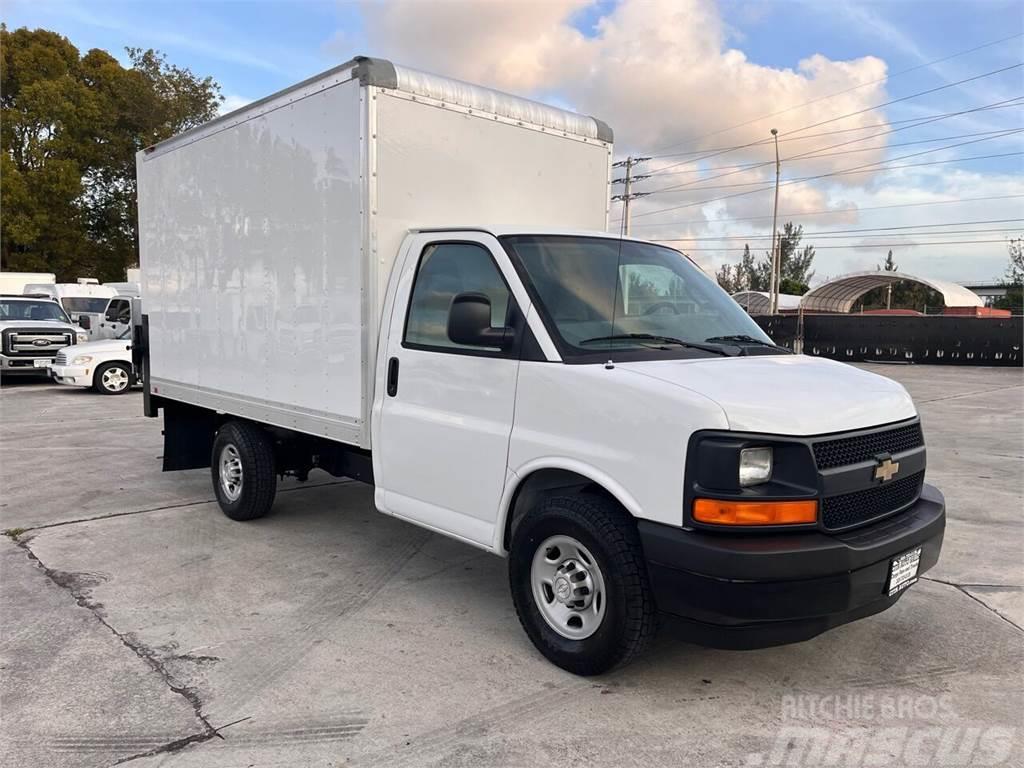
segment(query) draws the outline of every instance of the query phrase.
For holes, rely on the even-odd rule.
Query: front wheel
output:
[[[214,441],[211,459],[211,470],[214,489],[219,505],[226,516],[237,521],[249,521],[263,516],[271,509],[276,493],[276,471],[273,444],[269,435],[257,426],[243,422],[231,421],[220,428]]]
[[[93,383],[94,389],[101,394],[111,395],[124,394],[130,390],[132,382],[132,375],[130,367],[126,363],[118,362],[109,362],[98,367],[95,372]]]
[[[630,516],[612,501],[596,495],[553,497],[527,513],[514,530],[509,559],[510,586],[517,614],[529,638],[544,656],[561,668],[579,675],[598,675],[627,662],[641,652],[656,630],[656,613],[638,534]]]

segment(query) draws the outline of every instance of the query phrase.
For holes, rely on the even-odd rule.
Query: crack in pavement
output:
[[[79,607],[85,608],[127,648],[159,675],[169,689],[185,699],[191,707],[195,716],[202,726],[200,732],[173,741],[142,753],[128,756],[117,760],[114,764],[120,764],[137,759],[163,753],[174,752],[195,743],[206,741],[215,737],[224,739],[202,712],[202,702],[194,689],[177,683],[155,651],[149,648],[132,635],[119,632],[105,617],[98,604],[92,601],[81,587],[74,574],[56,570],[46,566],[30,548],[28,541],[16,539],[14,543],[24,551],[27,557],[52,583],[68,592]]]
[[[1012,389],[1018,388],[1024,385],[1016,384],[970,392],[927,399],[915,399],[916,404],[922,404],[938,402],[949,400],[975,396]]]
[[[55,528],[70,525],[136,515],[140,514],[188,507],[217,502],[217,498],[211,498],[184,502],[143,509],[111,513],[33,526],[6,529],[3,533],[16,541],[17,537],[25,533]],[[300,487],[279,489],[276,493],[285,493],[324,487],[354,484],[355,480],[343,479],[337,481],[320,483],[315,485],[305,485]],[[17,531],[16,535],[12,532]]]
[[[76,574],[50,568],[34,553],[29,545],[30,539],[22,538],[27,533],[65,526],[166,510],[183,508],[216,502],[215,498],[167,505],[139,510],[120,512],[23,528],[9,529],[3,532],[25,553],[27,557],[52,583],[68,592],[78,606],[86,609],[127,648],[159,675],[169,689],[186,700],[202,727],[200,731],[147,750],[118,759],[112,765],[121,765],[135,760],[179,751],[192,745],[223,737],[219,731],[250,719],[246,717],[215,728],[202,711],[202,701],[194,688],[176,682],[156,650],[148,647],[132,634],[120,632],[108,621],[99,604],[91,600]],[[354,484],[355,480],[347,479],[282,489],[278,492],[285,493],[323,487]]]
[[[920,576],[922,580],[929,581],[953,587],[972,600],[976,602],[988,611],[1020,632],[1024,633],[1024,628],[992,607],[987,604],[979,598],[966,590],[971,587],[987,587],[1019,589],[1017,586],[995,585],[969,584],[964,585],[932,577]]]

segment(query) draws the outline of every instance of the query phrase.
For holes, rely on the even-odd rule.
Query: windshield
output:
[[[60,302],[68,312],[77,312],[100,313],[104,312],[109,301],[109,298],[81,297],[63,297]]]
[[[743,309],[694,263],[675,250],[646,243],[594,237],[546,236],[512,236],[501,239],[506,247],[521,264],[532,286],[542,315],[555,333],[562,356],[589,354],[609,349],[651,349],[670,339],[696,344],[726,336],[748,336],[767,343],[771,341]],[[702,357],[710,352],[698,349]]]
[[[55,302],[50,301],[0,300],[0,320],[9,321],[51,321],[70,322],[63,309]]]

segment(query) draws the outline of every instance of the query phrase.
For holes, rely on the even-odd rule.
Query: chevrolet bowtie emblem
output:
[[[899,472],[899,463],[892,461],[890,457],[886,457],[880,460],[874,471],[874,479],[884,483],[889,481]]]

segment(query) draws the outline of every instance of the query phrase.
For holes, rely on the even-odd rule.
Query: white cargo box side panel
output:
[[[361,130],[366,109],[357,80],[256,108],[251,116],[189,141],[171,142],[139,162],[140,245],[143,287],[150,330],[151,376],[154,393],[253,419],[354,443],[364,443],[364,291]]]
[[[375,93],[376,131],[376,164],[375,247],[378,254],[377,291],[383,301],[392,260],[409,228],[514,226],[524,228],[605,231],[607,227],[611,146],[603,142],[516,123],[508,119],[399,92],[370,89]]]

